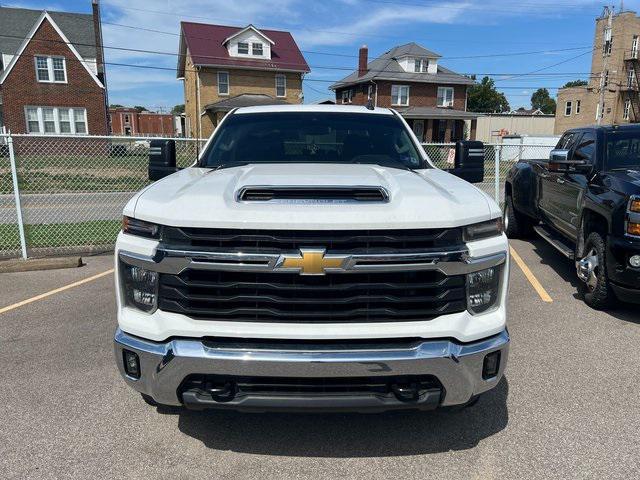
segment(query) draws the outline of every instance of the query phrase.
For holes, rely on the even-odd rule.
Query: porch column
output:
[[[470,132],[469,139],[472,140],[476,140],[477,124],[477,118],[476,120],[475,118],[471,120]]]
[[[425,141],[426,143],[433,142],[433,120],[431,119],[426,119],[425,122]]]
[[[446,120],[445,139],[444,138],[445,143],[447,143],[451,142],[452,138],[452,127],[451,120]]]

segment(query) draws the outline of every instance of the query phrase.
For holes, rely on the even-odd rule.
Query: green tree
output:
[[[185,112],[185,105],[183,104],[178,104],[180,105],[176,105],[172,108],[171,113],[175,115],[179,115]]]
[[[560,88],[566,88],[583,86],[587,86],[588,82],[584,80],[575,80],[567,82]]]
[[[111,104],[110,103],[109,108],[121,108],[124,106],[120,104]]]
[[[472,85],[468,90],[467,110],[482,113],[491,113],[509,111],[510,107],[508,102],[504,94],[496,90],[494,81],[490,78],[485,76],[480,83]]]
[[[139,113],[144,111],[148,111],[148,109],[146,107],[137,105],[133,107],[133,108],[137,110]]]
[[[545,88],[540,88],[534,92],[531,97],[531,102],[532,108],[536,109],[540,109],[543,113],[548,114],[554,114],[556,109],[556,101],[550,96],[549,91]]]

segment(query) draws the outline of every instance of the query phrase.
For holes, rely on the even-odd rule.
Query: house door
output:
[[[424,120],[415,120],[414,119],[412,128],[414,133],[418,139],[421,143],[424,141]]]
[[[125,126],[124,128],[124,132],[125,136],[131,136],[131,127],[129,126]]]

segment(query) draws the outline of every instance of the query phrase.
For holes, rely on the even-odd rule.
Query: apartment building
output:
[[[617,14],[605,7],[603,14],[596,21],[590,78],[587,86],[565,88],[558,91],[555,125],[555,133],[559,134],[568,129],[597,123],[599,118],[602,124],[617,124],[640,122],[640,110],[638,74],[640,74],[639,40],[640,36],[640,18],[632,11],[623,11]],[[599,105],[602,94],[602,107]]]

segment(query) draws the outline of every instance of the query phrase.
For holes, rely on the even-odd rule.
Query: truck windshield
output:
[[[428,164],[422,158],[402,122],[394,115],[329,112],[277,112],[271,113],[232,114],[219,128],[200,162],[202,167],[223,168],[256,163],[332,163],[373,164],[404,169],[427,168]]]
[[[630,132],[612,132],[607,135],[606,146],[606,168],[609,170],[624,170],[629,169],[636,170],[640,169],[640,131]]]

